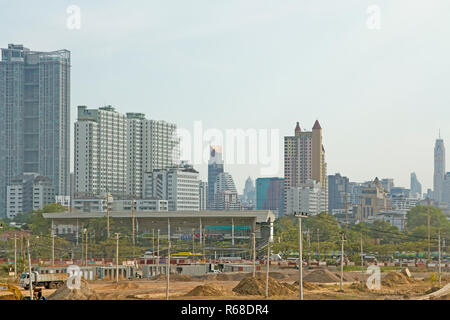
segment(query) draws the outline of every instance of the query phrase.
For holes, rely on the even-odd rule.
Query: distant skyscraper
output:
[[[422,198],[422,186],[420,182],[419,182],[415,173],[413,171],[411,174],[410,188],[411,196],[414,198]]]
[[[200,211],[204,211],[207,210],[208,189],[208,182],[204,181],[200,181],[199,188],[199,207]]]
[[[6,186],[10,183],[12,178],[19,176],[26,172],[37,173],[50,179],[57,195],[69,195],[70,191],[70,63],[70,52],[66,50],[47,52],[31,51],[22,45],[9,44],[7,49],[2,49],[2,61],[0,61],[0,216],[4,216],[6,212]]]
[[[338,172],[337,174],[328,176],[328,209],[331,213],[335,209],[345,209],[346,207],[346,202],[350,202],[349,191],[349,179],[346,177],[342,177]],[[350,204],[348,204],[347,208],[350,208]]]
[[[210,159],[208,163],[208,187],[207,208],[213,210],[215,197],[214,196],[216,179],[218,175],[224,172],[224,166],[222,158],[222,152],[220,146],[210,146]]]
[[[392,188],[394,187],[394,179],[390,178],[385,178],[381,180],[381,184],[385,192],[390,193]]]
[[[254,208],[256,205],[256,190],[253,181],[250,176],[248,177],[245,183],[245,187],[243,191],[243,200],[248,208]]]
[[[223,172],[218,174],[214,186],[214,210],[241,210],[241,204],[239,200],[237,191],[232,177],[228,172]]]
[[[447,172],[444,177],[444,178],[442,186],[442,196],[441,201],[447,203],[448,207],[450,207],[450,172]]]
[[[260,178],[256,179],[256,210],[272,210],[278,218],[284,215],[284,178],[274,177],[272,178]]]
[[[285,136],[284,154],[285,188],[285,208],[287,204],[286,201],[287,190],[291,187],[296,187],[310,180],[313,180],[319,183],[325,192],[326,206],[326,212],[328,209],[328,188],[327,165],[325,161],[325,151],[322,142],[322,129],[318,121],[316,121],[311,132],[307,131],[302,132],[298,121],[295,130],[295,136]]]
[[[445,172],[445,148],[443,139],[439,138],[440,139],[436,139],[434,151],[434,168],[433,191],[433,198],[437,201],[441,201],[442,197],[442,186],[444,178]]]

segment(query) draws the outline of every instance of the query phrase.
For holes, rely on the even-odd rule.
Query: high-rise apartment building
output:
[[[11,219],[19,214],[31,212],[33,210],[43,209],[48,204],[55,203],[55,194],[52,182],[49,178],[40,175],[36,173],[24,173],[24,174],[11,179],[11,183],[7,187],[7,207],[6,216]]]
[[[331,213],[334,210],[339,210],[347,208],[347,210],[350,206],[349,185],[349,179],[340,175],[338,172],[334,175],[328,175],[328,209]]]
[[[316,121],[311,131],[302,131],[298,122],[297,123],[294,136],[286,136],[284,142],[284,161],[285,183],[285,208],[287,204],[286,192],[289,188],[298,186],[310,180],[320,183],[321,188],[325,191],[326,207],[326,212],[328,209],[328,188],[327,165],[325,161],[325,150],[322,143],[322,129],[318,121]]]
[[[450,172],[447,172],[444,177],[442,185],[442,194],[441,201],[447,203],[447,205],[450,209]]]
[[[287,205],[286,214],[290,215],[296,213],[303,212],[307,213],[311,215],[316,215],[326,211],[326,197],[325,192],[319,183],[313,180],[309,180],[305,183],[302,183],[295,187],[291,187],[286,190],[287,194],[286,193]]]
[[[127,175],[128,181],[128,188],[127,193],[136,198],[143,197],[143,192],[142,188],[143,182],[143,174],[146,172],[151,172],[156,169],[164,169],[172,167],[178,164],[179,160],[179,141],[176,135],[176,125],[163,121],[159,121],[146,119],[144,114],[140,113],[127,113],[127,143],[128,171]]]
[[[256,178],[256,210],[272,210],[277,217],[282,217],[284,214],[284,179],[277,177],[271,177],[267,178]]]
[[[126,116],[116,111],[113,107],[109,106],[102,107],[98,109],[89,109],[85,106],[78,106],[78,119],[75,125],[75,152],[74,156],[75,194],[76,198],[82,198],[109,193],[118,198],[126,198],[128,189],[127,172],[128,165],[127,144],[127,138],[126,134],[127,126]]]
[[[69,195],[70,191],[70,84],[70,52],[66,50],[47,52],[32,51],[22,45],[9,44],[7,49],[2,49],[2,59],[0,63],[0,216],[4,216],[6,212],[6,189],[12,179],[26,172],[33,172],[50,179],[57,195]]]
[[[445,148],[443,139],[439,138],[440,139],[436,139],[434,151],[434,166],[433,189],[433,196],[434,200],[438,202],[442,200],[442,189],[445,172]]]
[[[125,115],[118,112],[112,107],[108,106],[97,109],[88,109],[84,106],[78,106],[78,120],[75,125],[75,197],[89,197],[109,193],[117,199],[143,198],[143,189],[142,191],[144,173],[157,169],[163,169],[171,167],[178,163],[179,149],[179,140],[175,138],[176,125],[165,122],[146,119],[144,114],[138,113],[129,113]]]
[[[156,169],[151,172],[144,173],[143,188],[145,199],[159,199],[168,201],[169,211],[200,211],[200,195],[199,197],[200,182],[198,178],[199,173],[190,165],[183,163],[181,165],[166,169]]]
[[[208,164],[208,189],[207,208],[210,210],[214,208],[215,194],[215,185],[216,179],[218,175],[224,172],[224,166],[222,156],[222,151],[220,146],[210,146],[210,158]]]

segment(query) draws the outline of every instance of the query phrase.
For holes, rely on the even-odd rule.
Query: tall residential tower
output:
[[[325,207],[328,211],[328,188],[327,165],[325,161],[325,150],[322,143],[322,129],[318,121],[316,121],[311,131],[302,131],[298,122],[295,129],[295,136],[285,136],[284,147],[285,197],[285,209],[287,204],[286,201],[287,190],[292,187],[298,187],[308,181],[313,180],[320,184],[325,193]]]
[[[70,195],[70,187],[70,52],[66,50],[47,52],[32,51],[22,45],[9,44],[7,49],[2,49],[2,59],[0,63],[0,216],[4,216],[6,209],[6,190],[12,179],[21,175],[25,172],[36,173],[50,179],[57,195]]]

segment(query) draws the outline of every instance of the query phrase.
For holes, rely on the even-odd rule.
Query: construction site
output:
[[[307,236],[298,243],[298,253],[285,254],[274,252],[274,217],[272,211],[250,211],[242,212],[220,211],[157,213],[139,213],[125,212],[76,214],[72,213],[44,213],[43,218],[50,222],[52,236],[34,236],[14,233],[10,241],[9,257],[0,259],[9,266],[9,276],[0,279],[0,300],[252,300],[387,300],[450,299],[450,264],[439,243],[436,259],[432,255],[431,246],[426,260],[418,252],[414,257],[398,253],[399,259],[378,255],[378,259],[364,252],[362,238],[359,264],[349,259],[352,252],[346,252],[344,231],[337,240],[342,250],[323,253],[320,247],[327,243],[317,241],[317,252]],[[103,238],[95,230],[103,230]],[[298,256],[303,256],[301,265]]]

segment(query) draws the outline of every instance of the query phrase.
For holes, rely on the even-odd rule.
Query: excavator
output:
[[[13,293],[9,295],[0,295],[0,300],[24,300],[24,298],[22,295],[21,291],[15,286],[10,284],[0,283],[0,292],[7,291]]]

